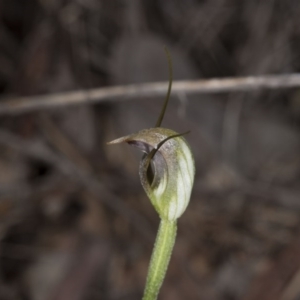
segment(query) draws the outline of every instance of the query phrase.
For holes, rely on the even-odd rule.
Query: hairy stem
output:
[[[144,294],[142,300],[153,300],[157,299],[158,294],[166,273],[175,241],[177,228],[177,221],[161,220],[159,228],[151,259]]]

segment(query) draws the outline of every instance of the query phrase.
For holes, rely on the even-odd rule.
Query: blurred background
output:
[[[106,142],[126,134],[154,126],[164,99],[150,96],[142,99],[58,108],[1,116],[0,121],[0,300],[127,300],[141,299],[149,261],[159,221],[139,182],[138,169],[140,154],[126,145],[106,146]],[[195,156],[197,171],[194,189],[189,207],[179,221],[177,241],[160,297],[166,300],[188,299],[217,300],[300,300],[300,89],[275,90],[193,95],[173,94],[162,126],[181,132],[192,130],[187,137]],[[12,96],[29,96],[115,85],[168,80],[168,68],[163,46],[167,45],[172,55],[175,80],[300,72],[300,2],[296,0],[201,0],[173,1],[146,0],[142,1],[66,0],[0,0],[0,102]]]

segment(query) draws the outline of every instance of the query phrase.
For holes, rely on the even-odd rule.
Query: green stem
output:
[[[159,291],[164,279],[170,259],[174,245],[176,236],[177,226],[176,221],[161,220],[159,228],[151,259],[144,294],[142,300],[153,300],[157,299]]]

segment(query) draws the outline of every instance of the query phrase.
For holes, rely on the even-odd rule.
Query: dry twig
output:
[[[147,97],[160,96],[165,95],[167,88],[167,82],[160,82],[158,83],[150,83],[144,84],[98,88],[87,90],[81,90],[55,94],[49,95],[22,97],[0,99],[0,115],[11,115],[24,113],[30,111],[40,110],[62,106],[80,104],[87,104],[111,101],[117,101]],[[272,89],[300,87],[300,74],[294,73],[295,74],[277,75],[254,76],[206,80],[184,81],[177,81],[173,83],[172,94],[182,93],[214,93],[238,91],[246,91],[262,89]]]

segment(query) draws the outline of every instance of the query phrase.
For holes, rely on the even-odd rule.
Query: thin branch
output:
[[[127,99],[143,99],[143,97],[163,96],[166,92],[168,83],[163,82],[158,83],[136,84],[124,86],[98,88],[87,90],[81,90],[55,94],[37,96],[4,98],[0,99],[0,115],[8,115],[19,114],[31,111],[40,110],[62,106],[80,104],[87,104],[111,101],[123,101]],[[188,81],[177,81],[173,83],[172,93],[175,94],[184,92],[189,94],[230,92],[235,91],[248,91],[262,89],[272,89],[300,87],[300,74],[294,73],[295,74],[277,75],[255,76],[215,79]]]

